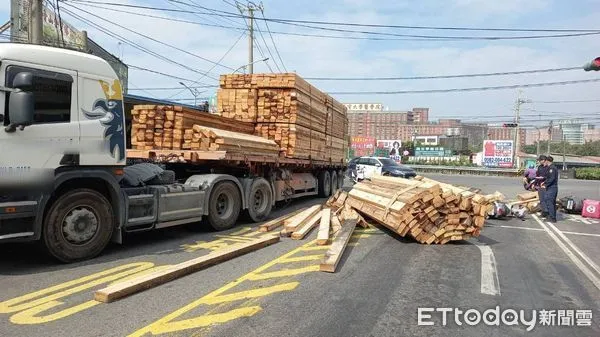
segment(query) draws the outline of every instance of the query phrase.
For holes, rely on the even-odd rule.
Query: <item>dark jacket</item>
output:
[[[536,185],[538,185],[546,179],[546,172],[548,171],[548,167],[544,166],[545,165],[541,165],[539,166],[538,166],[536,174]]]
[[[551,165],[547,167],[545,174],[544,184],[546,188],[557,185],[558,181],[559,173],[557,167],[553,164],[551,164]]]

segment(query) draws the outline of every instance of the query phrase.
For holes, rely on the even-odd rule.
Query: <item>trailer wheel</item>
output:
[[[249,218],[254,222],[258,222],[262,221],[268,217],[271,211],[272,207],[273,196],[271,188],[268,182],[264,178],[255,179],[251,185],[249,197],[247,201],[248,206],[246,211]]]
[[[89,189],[77,189],[68,192],[61,196],[53,203],[44,220],[42,237],[45,248],[52,256],[61,261],[67,263],[93,258],[102,252],[109,242],[114,228],[112,207],[109,201],[97,191]]]
[[[331,192],[329,193],[334,194],[338,189],[338,178],[337,173],[335,170],[331,170],[333,171],[330,171],[331,187]]]
[[[229,181],[225,181],[217,184],[213,189],[210,195],[209,206],[207,218],[208,222],[212,228],[218,231],[229,229],[235,226],[237,220],[241,209],[241,196],[238,187],[233,183]]]
[[[331,193],[331,178],[328,170],[323,170],[319,172],[318,176],[319,192],[319,196],[322,197],[329,197]]]

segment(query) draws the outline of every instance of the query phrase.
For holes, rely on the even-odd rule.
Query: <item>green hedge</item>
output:
[[[575,176],[577,179],[592,180],[600,180],[600,168],[577,168],[575,171]]]

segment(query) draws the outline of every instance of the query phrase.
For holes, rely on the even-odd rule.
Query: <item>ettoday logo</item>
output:
[[[469,326],[475,326],[482,323],[488,326],[517,326],[522,325],[528,332],[533,330],[538,324],[546,326],[591,326],[592,316],[592,310],[574,310],[570,309],[558,310],[532,310],[528,312],[524,310],[518,310],[511,309],[501,310],[499,306],[481,312],[475,309],[462,310],[458,308],[418,308],[418,326],[433,326],[440,323],[443,327],[448,325],[449,320],[453,318],[454,323],[458,326],[468,325]],[[441,322],[432,320],[433,316],[441,315]]]

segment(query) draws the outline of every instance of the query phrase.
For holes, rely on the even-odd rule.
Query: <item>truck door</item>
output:
[[[0,75],[5,86],[11,88],[14,77],[21,72],[31,72],[33,76],[34,112],[33,124],[22,129],[9,132],[4,128],[10,124],[10,112],[7,103],[11,93],[1,93],[0,115],[4,126],[0,131],[0,169],[7,169],[12,168],[20,170],[37,169],[53,169],[62,165],[69,164],[77,152],[79,144],[79,132],[77,112],[77,73],[73,71],[38,65],[7,61],[2,64]]]

